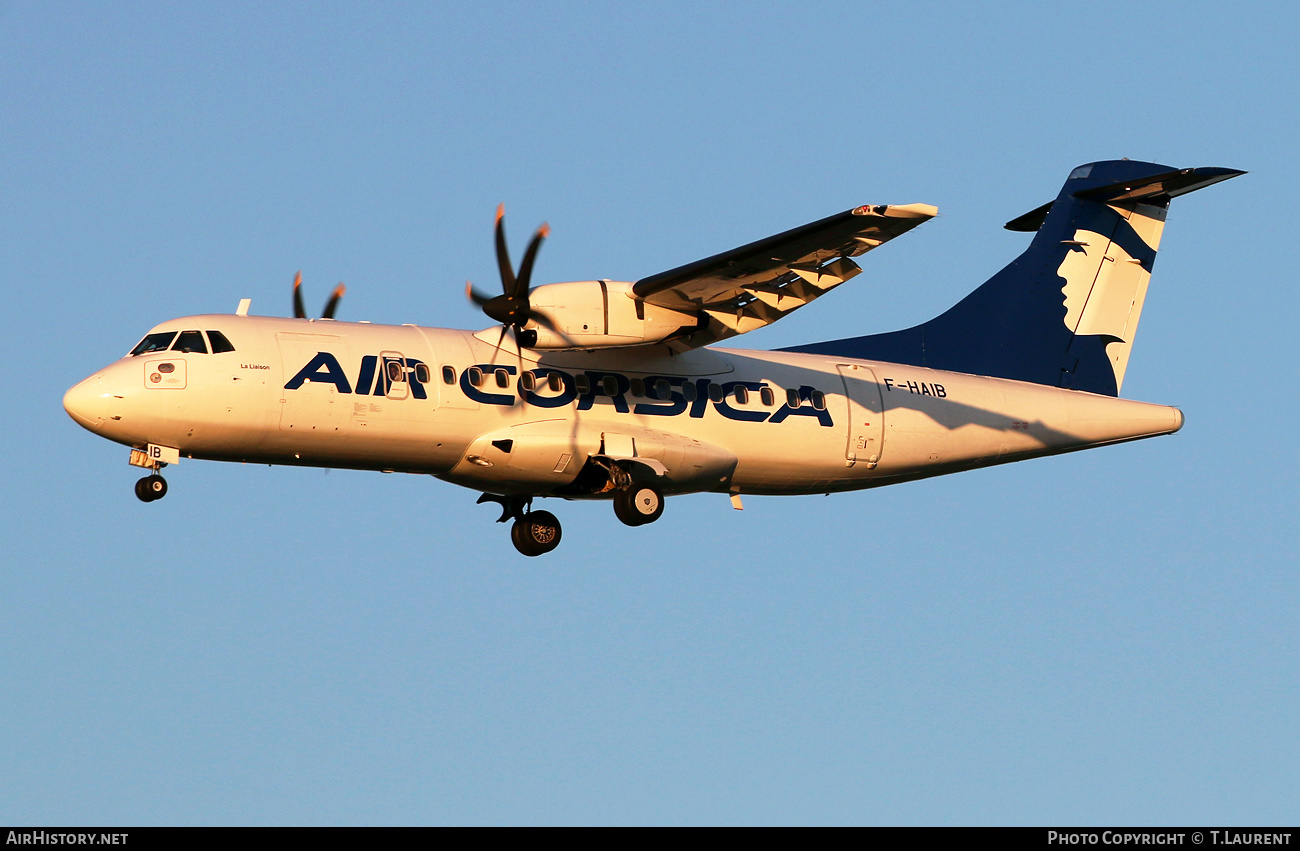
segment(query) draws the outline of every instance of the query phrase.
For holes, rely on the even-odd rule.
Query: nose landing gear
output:
[[[151,473],[135,483],[135,493],[138,499],[147,503],[162,499],[169,489],[166,481],[158,472],[169,463],[176,463],[179,458],[179,449],[149,445],[144,449],[132,448],[128,462],[133,466],[147,469]]]
[[[168,487],[165,478],[155,473],[138,480],[135,485],[135,495],[143,502],[150,502],[160,499],[166,495]]]

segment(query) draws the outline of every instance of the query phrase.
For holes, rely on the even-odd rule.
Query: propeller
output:
[[[301,319],[307,318],[303,302],[301,290],[302,272],[298,271],[295,276],[293,288],[293,299],[294,317]],[[341,281],[333,291],[322,313],[321,318],[326,319],[333,319],[339,301],[347,290]]]
[[[497,345],[498,349],[508,329],[514,328],[516,341],[520,347],[531,347],[537,343],[537,331],[525,330],[525,326],[531,321],[548,329],[563,337],[550,318],[544,314],[531,308],[529,297],[529,285],[538,250],[550,232],[549,226],[543,223],[534,234],[527,247],[517,275],[512,266],[507,248],[503,222],[504,205],[499,205],[496,212],[495,229],[495,248],[503,292],[500,296],[490,297],[476,290],[470,282],[466,282],[466,296],[489,317],[503,326]]]

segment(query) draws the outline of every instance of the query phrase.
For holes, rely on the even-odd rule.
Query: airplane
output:
[[[619,521],[634,527],[658,521],[668,496],[700,492],[727,494],[738,510],[743,496],[846,492],[1173,433],[1185,419],[1178,408],[1118,398],[1171,199],[1246,172],[1112,159],[1074,168],[1055,199],[1005,224],[1010,230],[1035,234],[1023,254],[946,312],[913,328],[766,351],[720,348],[712,345],[776,321],[859,274],[856,258],[937,215],[929,204],[865,205],[631,283],[604,279],[529,285],[547,225],[537,229],[516,272],[507,249],[502,209],[497,210],[494,240],[503,293],[491,297],[466,284],[467,296],[496,324],[477,331],[334,320],[342,284],[317,320],[305,315],[298,276],[294,285],[294,319],[251,315],[245,298],[233,315],[189,316],[157,324],[129,353],[67,390],[63,406],[78,425],[130,448],[129,464],[149,470],[134,489],[144,503],[161,499],[169,488],[159,470],[184,458],[425,474],[481,492],[478,501],[498,504],[518,552],[533,557],[555,550],[563,531],[554,513],[532,507],[542,497],[609,500]]]

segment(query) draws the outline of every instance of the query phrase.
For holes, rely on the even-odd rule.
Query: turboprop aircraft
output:
[[[1170,199],[1243,173],[1225,168],[1180,168],[1120,159],[1076,167],[1054,200],[1006,224],[1007,229],[1036,233],[1022,255],[948,311],[914,328],[769,351],[716,348],[710,345],[774,322],[860,273],[855,258],[931,219],[938,210],[925,204],[863,206],[637,281],[592,280],[529,286],[546,225],[535,232],[516,273],[509,257],[499,208],[494,239],[504,292],[490,297],[466,285],[469,298],[500,326],[479,331],[335,321],[339,285],[320,319],[307,318],[296,279],[293,318],[250,316],[245,298],[235,314],[188,316],[158,324],[126,355],[68,390],[64,409],[84,428],[131,448],[130,463],[151,471],[136,483],[137,498],[150,503],[168,492],[159,470],[186,458],[427,474],[475,490],[500,507],[516,549],[530,557],[551,551],[560,543],[561,525],[552,513],[531,506],[540,497],[610,500],[619,521],[636,527],[659,519],[666,496],[704,491],[728,494],[737,509],[744,494],[802,494],[850,491],[1171,433],[1184,423],[1178,408],[1118,399]]]

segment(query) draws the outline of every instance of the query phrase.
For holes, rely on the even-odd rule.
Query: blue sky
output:
[[[0,824],[537,823],[1296,823],[1300,782],[1300,646],[1295,545],[1295,226],[1299,12],[1256,4],[375,4],[0,4],[0,260],[8,458],[0,515]],[[302,268],[310,310],[345,280],[341,318],[460,327],[488,324],[463,298],[464,280],[495,287],[491,215],[503,201],[516,250],[541,220],[553,226],[534,280],[643,277],[862,203],[932,203],[941,216],[864,260],[865,275],[742,344],[766,348],[904,327],[939,313],[1015,256],[1027,242],[1000,225],[1050,199],[1074,165],[1124,156],[1174,165],[1245,168],[1251,174],[1174,202],[1123,395],[1182,407],[1188,425],[1176,436],[833,498],[748,498],[739,513],[720,494],[674,498],[654,526],[623,528],[604,504],[558,503],[565,543],[545,559],[522,559],[473,493],[426,478],[186,462],[171,471],[166,501],[139,504],[124,449],[86,433],[61,411],[61,394],[170,316],[231,311],[248,296],[256,313],[287,314],[294,271]]]

